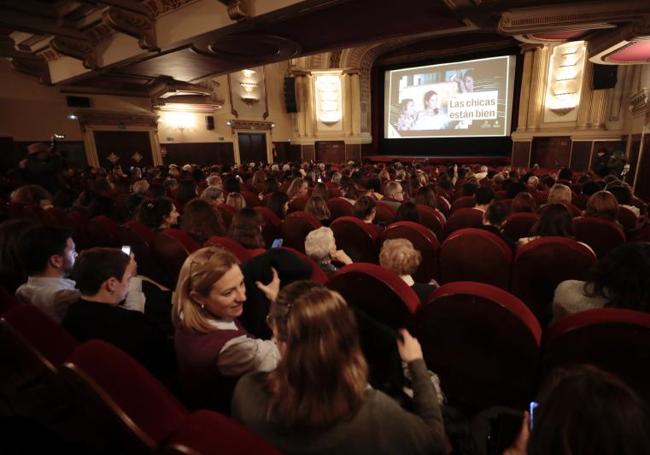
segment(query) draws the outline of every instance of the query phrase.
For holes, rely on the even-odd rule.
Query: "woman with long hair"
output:
[[[532,227],[530,233],[530,237],[519,238],[518,245],[522,245],[527,243],[540,237],[551,236],[557,236],[561,237],[574,238],[575,234],[574,229],[573,220],[569,211],[564,204],[548,204],[543,209],[539,220]]]
[[[442,453],[444,445],[444,427],[435,389],[430,380],[418,341],[405,330],[401,330],[398,344],[400,355],[412,374],[416,415],[404,410],[388,396],[368,386],[368,369],[360,347],[357,326],[353,313],[341,295],[321,285],[301,280],[285,287],[270,308],[269,321],[282,356],[277,368],[269,373],[244,376],[236,388],[233,399],[232,415],[284,452],[321,454],[332,453]]]
[[[233,216],[227,236],[240,243],[245,248],[251,249],[264,248],[265,244],[261,231],[263,221],[261,215],[253,209],[249,208],[243,208]]]
[[[304,209],[305,212],[313,216],[320,221],[322,225],[328,226],[331,221],[331,213],[324,198],[320,196],[312,196],[307,202]]]
[[[287,194],[291,201],[297,198],[307,197],[308,192],[308,184],[306,180],[300,177],[296,177],[298,178],[293,179],[287,190]]]
[[[195,198],[186,204],[181,220],[181,228],[197,241],[201,245],[207,241],[211,236],[223,236],[225,232],[224,224],[219,211],[207,199],[199,198]]]
[[[198,408],[214,408],[228,413],[232,389],[238,377],[249,372],[274,370],[280,355],[274,341],[256,339],[250,336],[238,320],[246,300],[246,289],[242,272],[237,259],[232,253],[217,247],[204,247],[189,255],[182,266],[173,300],[172,318],[175,328],[175,343],[183,392],[189,405]],[[273,302],[276,298],[280,283],[277,272],[273,271],[273,279],[267,286],[257,281],[256,286]]]
[[[286,193],[280,191],[276,191],[271,194],[268,200],[266,206],[282,220],[286,216],[289,205],[289,198]]]

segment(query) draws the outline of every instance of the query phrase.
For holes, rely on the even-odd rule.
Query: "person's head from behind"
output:
[[[181,229],[200,239],[202,243],[212,236],[220,236],[224,235],[225,231],[222,219],[219,211],[209,202],[205,199],[199,198],[195,198],[186,204],[181,221]]]
[[[480,186],[476,191],[474,195],[475,197],[475,201],[477,206],[486,206],[490,204],[495,198],[495,194],[493,190],[489,187]]]
[[[305,212],[313,216],[321,222],[329,220],[331,217],[331,213],[324,198],[319,196],[312,196],[307,202],[304,209]]]
[[[523,192],[516,195],[511,204],[511,210],[513,213],[518,212],[528,212],[535,213],[537,210],[537,204],[535,198],[528,192]]]
[[[305,254],[316,261],[318,263],[326,263],[331,261],[336,252],[337,248],[333,231],[327,227],[323,227],[310,231],[305,239]]]
[[[133,183],[132,187],[132,191],[133,193],[137,193],[144,194],[149,190],[150,186],[149,182],[145,179],[141,179]]]
[[[415,203],[428,206],[433,208],[437,208],[437,197],[434,190],[429,186],[424,186],[419,188],[416,192],[414,197]]]
[[[369,196],[363,196],[356,201],[353,207],[353,216],[354,216],[368,223],[373,223],[376,213],[376,204],[375,199]]]
[[[547,204],[561,204],[570,205],[572,198],[572,194],[571,189],[567,186],[563,184],[556,183],[550,188],[548,195]]]
[[[632,455],[650,453],[650,420],[646,406],[634,390],[615,376],[591,366],[579,366],[566,370],[556,371],[543,387],[538,400],[539,405],[535,414],[534,428],[528,441],[527,455],[565,455],[588,454],[613,455]]]
[[[585,212],[587,216],[602,218],[612,221],[616,221],[619,209],[619,204],[615,197],[608,191],[602,190],[595,193],[588,199]]]
[[[196,183],[191,179],[184,179],[180,181],[179,186],[176,192],[176,199],[183,203],[187,202],[197,196],[197,190]]]
[[[573,174],[570,168],[561,168],[558,174],[558,179],[561,180],[572,182]]]
[[[415,203],[408,201],[410,202],[403,202],[399,207],[396,213],[394,221],[396,222],[403,221],[409,221],[417,223],[421,222],[420,221],[420,216]]]
[[[271,305],[269,320],[282,354],[278,367],[268,377],[269,387],[273,394],[270,411],[283,425],[290,428],[323,429],[355,415],[363,403],[368,377],[368,369],[360,347],[357,326],[354,315],[341,295],[321,285],[309,282],[299,281],[282,288],[275,303]]]
[[[23,185],[12,192],[10,196],[10,201],[13,203],[25,205],[35,205],[44,208],[51,206],[53,199],[52,195],[44,188],[39,185],[29,184],[31,185]]]
[[[599,191],[604,189],[605,185],[603,181],[595,181],[591,180],[589,181],[584,183],[582,187],[582,194],[586,196],[590,196],[594,194]]]
[[[70,274],[74,266],[77,254],[75,248],[75,244],[72,238],[72,232],[66,228],[40,225],[32,225],[18,237],[18,252],[26,273],[31,276],[64,277]]]
[[[208,186],[214,186],[218,187],[222,189],[223,187],[223,183],[220,175],[216,173],[212,173],[206,178],[206,182]]]
[[[241,315],[246,297],[246,292],[243,275],[240,268],[238,259],[231,253],[221,248],[215,247],[204,247],[189,255],[181,268],[173,300],[172,318],[175,326],[204,333],[215,330],[210,321],[216,319],[231,321]]]
[[[615,197],[619,204],[624,205],[629,205],[632,203],[633,195],[631,190],[628,185],[618,184],[607,187],[608,191]]]
[[[238,192],[232,192],[228,194],[226,199],[225,204],[230,206],[238,210],[242,209],[246,207],[246,201],[242,194]]]
[[[204,189],[200,195],[201,199],[207,200],[209,202],[215,207],[221,204],[225,203],[224,193],[221,187],[215,186],[209,186]]]
[[[479,188],[478,184],[474,181],[467,181],[469,182],[465,182],[462,186],[462,196],[473,196]]]
[[[287,190],[287,194],[290,199],[307,197],[308,191],[308,183],[301,177],[297,177],[292,180]]]
[[[243,208],[236,213],[233,217],[228,232],[228,236],[238,242],[247,249],[264,248],[264,240],[262,234],[263,218],[256,210],[249,208]]]
[[[650,282],[648,278],[650,274],[650,243],[642,242],[631,242],[622,244],[612,250],[591,269],[585,290],[589,293],[607,298],[606,307],[624,308],[648,312],[650,311]]]
[[[75,263],[71,276],[82,296],[87,299],[104,303],[117,304],[126,298],[131,278],[137,274],[137,265],[134,259],[119,249],[95,247],[85,250],[80,254]]]
[[[177,224],[179,214],[172,200],[166,197],[154,199],[144,199],[136,211],[136,220],[155,230],[158,229],[166,229]]]
[[[232,175],[227,177],[223,183],[224,187],[224,191],[227,193],[238,193],[241,191],[240,188],[240,183],[239,178],[238,180],[236,176]]]
[[[545,207],[542,212],[540,218],[531,229],[531,235],[536,236],[558,236],[570,238],[574,238],[574,229],[573,220],[569,211],[564,204],[550,204]]]
[[[386,240],[382,245],[379,257],[379,262],[381,266],[400,276],[411,275],[416,272],[422,260],[422,256],[420,252],[414,248],[412,242],[406,239],[401,238]]]
[[[289,198],[286,193],[280,191],[276,191],[272,193],[267,202],[267,207],[281,219],[282,219],[286,216],[289,205]]]
[[[504,203],[500,202],[494,202],[488,206],[483,216],[483,225],[489,225],[494,226],[500,229],[505,223],[509,214],[508,206]]]
[[[385,184],[384,191],[384,196],[390,199],[397,201],[404,201],[404,192],[402,186],[399,182],[395,181],[390,181]]]
[[[322,182],[318,182],[314,187],[311,194],[312,197],[316,196],[321,197],[326,200],[329,198],[329,191],[325,183]]]

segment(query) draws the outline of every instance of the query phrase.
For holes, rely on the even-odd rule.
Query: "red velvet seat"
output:
[[[416,316],[416,335],[421,343],[428,368],[440,376],[442,387],[450,403],[471,414],[491,406],[502,405],[523,409],[534,395],[538,371],[541,336],[541,327],[526,305],[517,298],[504,290],[486,284],[471,282],[456,282],[442,285],[431,295],[428,303],[422,306]]]
[[[224,227],[227,228],[230,226],[233,217],[237,211],[234,207],[226,204],[219,204],[217,207],[222,218],[224,223]]]
[[[162,283],[171,289],[175,289],[179,272],[185,260],[189,255],[200,247],[188,234],[179,229],[166,229],[158,234],[155,239],[151,249],[153,254],[163,266],[164,272]]]
[[[308,196],[303,196],[305,197],[298,197],[292,200],[289,204],[289,212],[303,211],[309,198]]]
[[[617,219],[621,224],[626,232],[634,230],[638,225],[638,219],[634,212],[626,207],[619,206],[619,210]]]
[[[437,257],[438,257],[439,243],[437,237],[429,229],[417,223],[404,221],[391,224],[383,231],[380,242],[381,244],[388,239],[403,238],[409,240],[422,255],[422,262],[413,277],[416,282],[421,283],[428,283],[434,278],[438,276]]]
[[[188,416],[188,411],[175,397],[142,366],[126,353],[108,343],[98,340],[91,340],[80,345],[69,356],[65,364],[70,376],[78,385],[81,392],[88,395],[104,412],[113,414],[132,439],[133,447],[140,446],[147,449],[155,449],[177,430]]]
[[[246,202],[246,207],[251,208],[253,208],[261,205],[261,202],[257,194],[249,190],[242,190],[241,193],[244,198]]]
[[[510,275],[512,260],[512,251],[508,244],[496,234],[482,229],[472,228],[466,228],[455,231],[449,235],[441,245],[439,255],[440,283],[448,283],[456,281],[472,281],[490,284],[505,289],[509,289]]]
[[[446,218],[441,211],[422,204],[417,204],[416,207],[420,217],[420,223],[432,231],[439,239],[443,238],[446,222]]]
[[[314,217],[306,212],[298,211],[289,214],[283,221],[281,228],[282,237],[284,238],[283,245],[293,248],[303,253],[304,253],[304,241],[309,232],[322,226],[321,223]]]
[[[616,223],[605,219],[592,217],[579,217],[574,219],[574,224],[576,240],[586,243],[593,249],[598,258],[602,258],[611,250],[625,242],[625,234],[620,226]]]
[[[66,213],[66,226],[73,230],[73,234],[72,235],[78,251],[80,251],[91,246],[87,231],[88,218],[83,214],[76,211]]]
[[[135,233],[145,242],[150,246],[153,242],[156,235],[149,227],[144,224],[137,221],[129,221],[124,223],[123,227]]]
[[[438,209],[447,217],[449,216],[451,209],[451,204],[447,198],[442,195],[438,195],[437,197]]]
[[[120,227],[115,221],[103,215],[100,215],[90,219],[86,227],[91,247],[92,246],[111,247],[116,248],[120,246],[119,233]]]
[[[166,453],[201,455],[247,455],[251,454],[268,455],[280,455],[280,452],[254,433],[234,420],[219,413],[207,410],[200,410],[191,414],[166,442]]]
[[[331,219],[334,220],[340,217],[347,216],[352,216],[353,212],[353,206],[350,202],[343,198],[339,197],[336,197],[328,199],[327,204],[331,214]]]
[[[448,219],[445,228],[445,237],[456,230],[465,228],[478,227],[482,225],[483,215],[482,211],[472,208],[458,208]]]
[[[452,203],[450,213],[451,214],[462,208],[472,208],[476,204],[474,196],[461,196]]]
[[[289,251],[298,257],[306,264],[312,269],[312,274],[310,280],[314,281],[320,284],[324,284],[328,281],[328,277],[326,273],[320,268],[316,262],[307,256],[302,252],[290,247],[283,246],[282,249]]]
[[[335,236],[337,248],[342,249],[347,253],[354,262],[367,262],[376,263],[378,258],[377,253],[377,238],[375,230],[358,218],[350,216],[343,216],[334,220],[330,226]]]
[[[589,248],[572,239],[561,237],[542,237],[519,247],[513,264],[512,292],[528,305],[543,325],[550,321],[552,313],[552,300],[555,289],[560,282],[570,279],[585,280],[589,269],[596,263],[596,256]]]
[[[637,391],[646,402],[650,402],[650,328],[650,314],[625,309],[606,308],[585,311],[567,316],[555,322],[546,332],[543,350],[543,361],[544,371],[548,373],[552,368],[571,365],[590,364],[617,375]]]
[[[507,191],[503,190],[497,190],[499,191],[495,191],[495,199],[498,200],[502,200],[507,198]]]
[[[281,237],[281,228],[282,220],[271,210],[266,207],[258,206],[253,209],[258,212],[262,217],[264,221],[262,229],[262,233],[267,249],[271,246],[273,241],[277,238]]]
[[[378,223],[390,224],[394,219],[396,214],[396,210],[393,207],[386,203],[379,200],[376,204],[376,211],[375,222]]]
[[[252,252],[244,247],[236,241],[230,238],[226,237],[216,236],[211,236],[206,242],[204,246],[215,246],[220,247],[234,254],[239,260],[239,261],[244,262],[252,257]]]
[[[540,206],[546,204],[548,200],[548,191],[536,191],[533,195],[534,198],[538,206]]]
[[[530,236],[530,231],[533,226],[539,219],[539,214],[528,212],[516,212],[509,215],[503,227],[504,234],[509,238],[516,241],[520,238]]]

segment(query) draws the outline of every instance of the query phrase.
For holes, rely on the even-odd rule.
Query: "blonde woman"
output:
[[[430,283],[416,283],[412,276],[417,270],[422,260],[422,256],[420,252],[414,248],[412,242],[406,239],[399,238],[386,240],[382,246],[379,258],[379,262],[381,266],[399,275],[401,279],[409,285],[419,297],[423,304],[426,303],[428,295],[439,286],[434,280]]]
[[[285,287],[270,308],[269,323],[283,355],[276,370],[266,374],[246,375],[237,385],[233,399],[233,416],[284,452],[318,454],[341,453],[394,453],[407,454],[442,453],[444,445],[444,428],[436,392],[429,378],[419,342],[403,329],[398,346],[400,355],[412,374],[416,414],[409,413],[390,397],[368,386],[368,369],[360,347],[357,327],[353,313],[341,295],[313,282],[299,281]]]
[[[216,409],[228,413],[232,389],[238,377],[245,373],[257,371],[272,371],[280,357],[275,341],[256,339],[249,335],[238,320],[246,300],[244,278],[237,259],[232,253],[217,247],[206,247],[196,251],[187,258],[181,269],[173,303],[172,317],[175,328],[175,346],[180,369],[181,383],[184,394],[190,406]],[[279,279],[274,269],[273,279],[267,286],[257,281],[257,287],[264,292],[269,300],[275,300],[279,289]]]
[[[287,194],[290,200],[290,202],[297,198],[302,198],[307,196],[308,192],[308,184],[302,177],[296,177],[291,183],[287,190]]]

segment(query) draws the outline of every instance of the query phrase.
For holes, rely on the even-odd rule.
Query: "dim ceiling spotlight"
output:
[[[230,120],[226,122],[227,127],[228,126],[231,126],[231,121]]]
[[[275,128],[276,124],[275,126],[275,123],[271,123],[271,128]]]
[[[79,118],[74,114],[70,114],[66,117],[70,120],[76,120]]]

